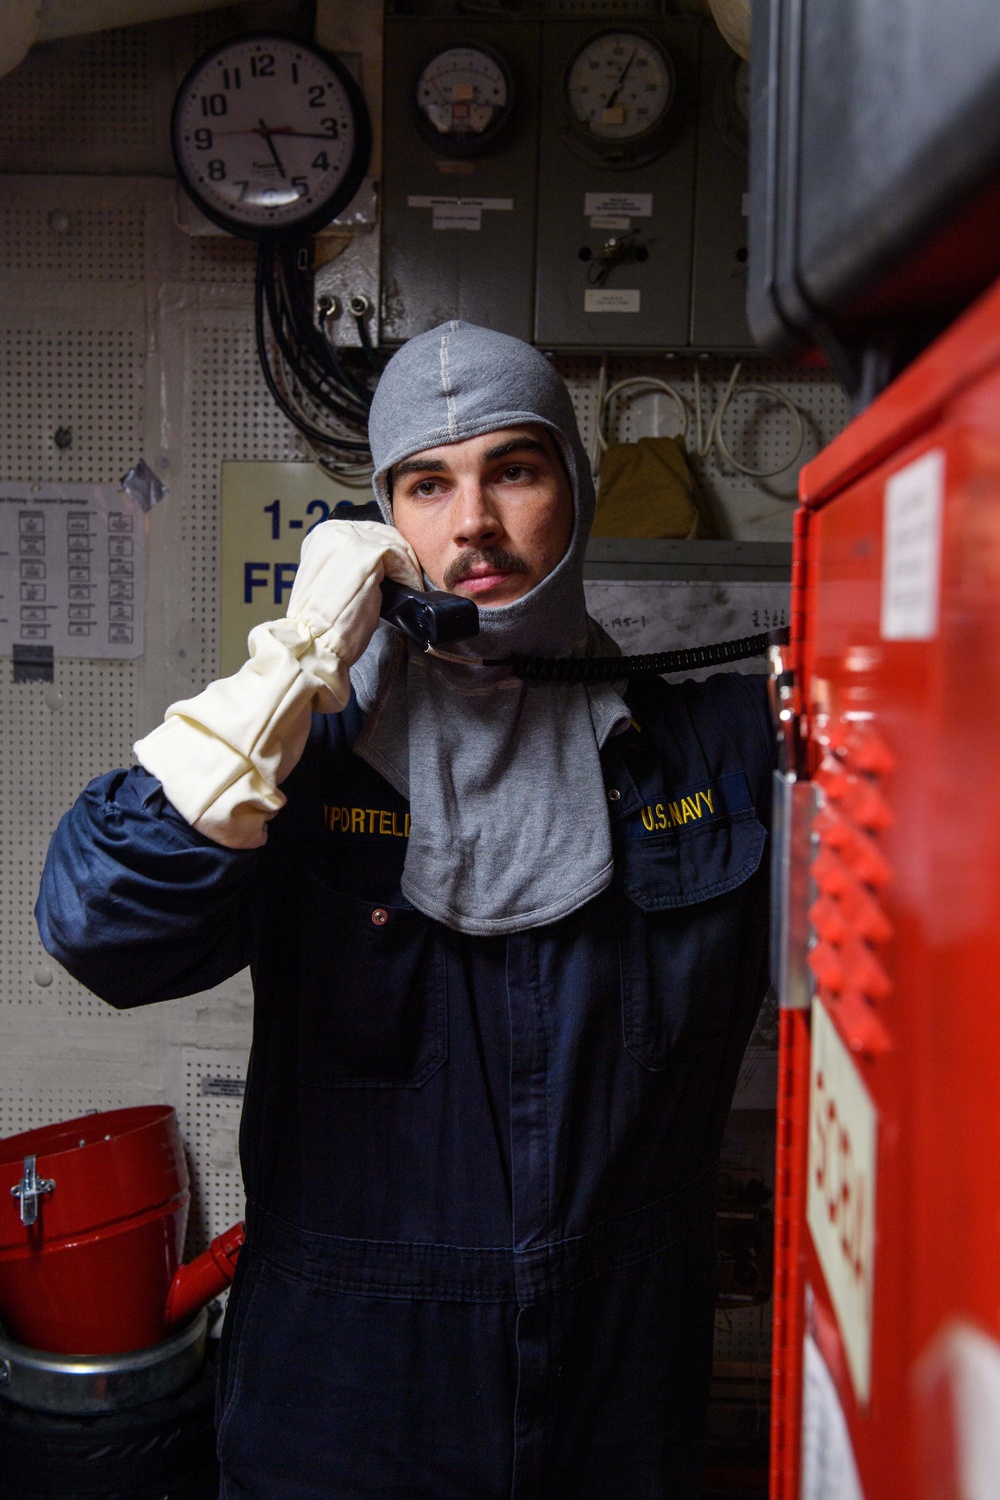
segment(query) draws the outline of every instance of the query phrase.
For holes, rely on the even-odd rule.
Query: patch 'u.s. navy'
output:
[[[662,800],[646,803],[623,820],[625,834],[630,839],[643,839],[729,817],[753,807],[750,792],[745,774],[739,771],[726,774],[673,796],[665,795]]]

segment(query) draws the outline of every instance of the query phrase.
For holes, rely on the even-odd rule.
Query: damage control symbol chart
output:
[[[0,654],[10,654],[15,645],[47,646],[59,657],[129,659],[143,653],[145,532],[143,516],[117,486],[55,484],[35,487],[0,483]]]

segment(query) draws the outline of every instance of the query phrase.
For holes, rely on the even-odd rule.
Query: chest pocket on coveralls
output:
[[[345,893],[317,876],[307,882],[301,938],[300,984],[299,1077],[303,1083],[338,1088],[418,1088],[444,1063],[447,1055],[447,994],[445,952],[434,924],[399,897],[398,904],[378,903]]]
[[[615,883],[619,896],[619,933],[624,1045],[632,1057],[646,1069],[664,1070],[680,1043],[707,1040],[725,1029],[745,984],[745,953],[748,924],[766,923],[757,893],[747,884],[760,865],[767,834],[751,804],[730,814],[660,831],[664,818],[653,819],[654,833],[615,839]]]

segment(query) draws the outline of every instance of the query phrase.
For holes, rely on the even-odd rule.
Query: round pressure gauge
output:
[[[675,73],[670,57],[654,39],[638,32],[610,29],[591,38],[575,55],[567,72],[565,84],[566,105],[575,130],[603,156],[624,158],[648,154],[648,148],[661,136],[676,93]]]
[[[281,36],[255,34],[231,40],[205,54],[191,69],[178,90],[172,118],[172,147],[181,182],[200,210],[215,223],[237,235],[257,240],[298,235],[325,224],[351,201],[368,167],[371,141],[370,119],[359,89],[341,63],[318,48]]]
[[[748,146],[750,101],[749,94],[749,64],[740,57],[733,57],[719,74],[717,78],[713,103],[713,111],[717,127],[734,153],[744,157]]]
[[[507,123],[513,106],[513,84],[509,67],[500,55],[481,45],[473,47],[453,47],[439,52],[425,64],[416,83],[415,98],[418,122],[425,137],[445,153],[458,156],[475,156],[488,150]]]

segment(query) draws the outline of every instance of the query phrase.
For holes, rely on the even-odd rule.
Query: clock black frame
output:
[[[178,179],[199,211],[214,224],[237,237],[259,243],[299,239],[322,228],[347,206],[360,187],[370,164],[372,141],[371,119],[362,92],[353,76],[335,56],[314,43],[279,33],[249,32],[230,37],[202,54],[189,69],[177,90],[171,114],[170,141]],[[247,43],[277,43],[291,45],[316,57],[332,72],[344,89],[355,124],[355,145],[343,179],[329,197],[293,223],[286,221],[280,225],[248,225],[229,216],[202,197],[196,184],[192,183],[179,150],[178,137],[181,106],[193,81],[214,58],[234,46]]]

